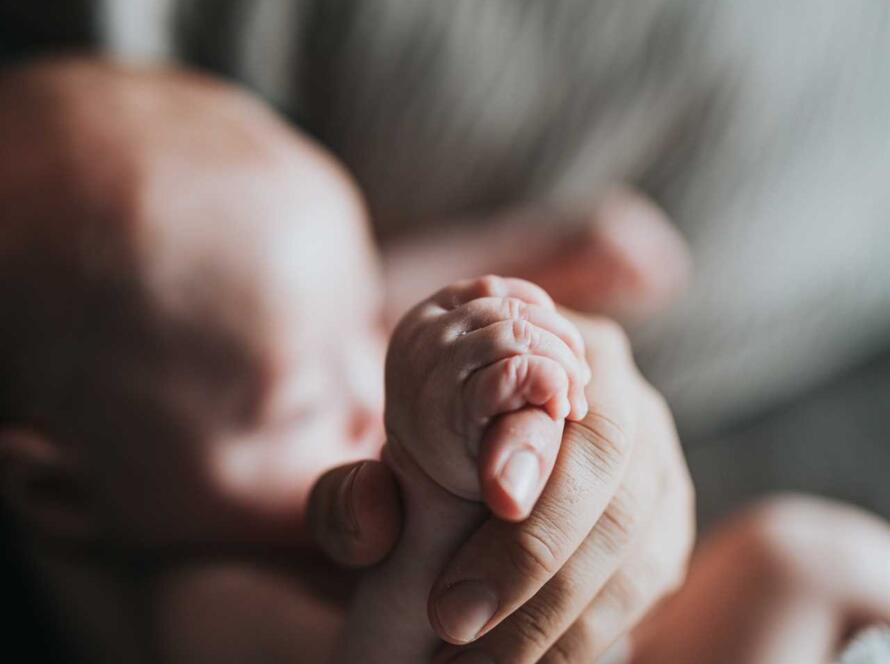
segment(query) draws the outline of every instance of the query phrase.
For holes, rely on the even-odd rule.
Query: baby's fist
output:
[[[588,409],[583,389],[591,376],[584,356],[583,340],[573,324],[558,313],[551,298],[541,289],[527,281],[489,276],[460,282],[443,289],[408,312],[396,328],[387,356],[386,375],[387,401],[385,419],[389,444],[408,454],[429,477],[455,495],[471,500],[482,500],[483,484],[494,481],[511,500],[491,500],[491,492],[485,492],[489,507],[500,516],[513,519],[525,517],[550,472],[565,418],[581,419]],[[531,408],[539,413],[518,428],[510,422]],[[541,419],[542,410],[550,417]]]

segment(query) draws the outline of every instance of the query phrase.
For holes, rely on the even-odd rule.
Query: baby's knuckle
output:
[[[509,324],[510,341],[514,344],[521,353],[531,348],[533,341],[533,327],[527,321],[520,319],[512,319]]]
[[[504,373],[502,378],[504,386],[515,389],[524,384],[528,378],[529,372],[529,364],[527,355],[515,355],[507,360],[504,364]]]
[[[505,319],[520,320],[527,320],[529,317],[529,312],[528,305],[523,301],[517,298],[509,297],[502,300],[503,315]]]
[[[506,289],[503,278],[492,274],[477,278],[475,286],[479,297],[501,297],[506,291]]]

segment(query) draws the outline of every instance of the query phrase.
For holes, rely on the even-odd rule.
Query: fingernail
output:
[[[359,526],[357,517],[354,508],[355,503],[354,494],[354,489],[357,477],[364,464],[362,464],[352,469],[344,480],[338,492],[337,501],[337,506],[340,516],[340,523],[349,535],[356,536],[359,534]]]
[[[484,653],[477,650],[459,654],[455,657],[448,660],[447,664],[495,664],[493,659]]]
[[[537,455],[527,450],[519,450],[510,457],[504,466],[499,476],[501,487],[514,501],[517,505],[528,508],[534,497],[534,493],[538,486],[540,471],[540,467]]]
[[[448,638],[455,643],[468,643],[478,637],[498,608],[498,598],[492,589],[486,584],[476,581],[464,581],[450,587],[436,602],[436,616],[440,627]]]

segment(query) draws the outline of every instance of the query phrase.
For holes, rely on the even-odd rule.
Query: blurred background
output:
[[[690,247],[693,267],[690,285],[672,307],[630,328],[641,366],[674,407],[698,493],[703,527],[739,504],[766,492],[791,488],[841,498],[890,517],[890,4],[873,0],[751,0],[732,4],[692,0],[424,0],[0,0],[0,57],[6,64],[44,53],[91,50],[133,61],[187,63],[247,85],[340,155],[364,190],[381,243],[474,221],[530,205],[565,212],[546,224],[584,211],[614,183],[637,188],[663,208]]]

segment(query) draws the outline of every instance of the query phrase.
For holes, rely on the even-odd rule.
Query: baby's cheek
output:
[[[380,444],[357,446],[343,436],[343,423],[336,421],[319,421],[296,433],[234,440],[220,445],[211,466],[211,483],[221,500],[234,507],[244,518],[257,521],[283,521],[291,523],[304,512],[312,487],[323,473],[337,466],[377,456]]]
[[[211,483],[220,496],[230,502],[252,507],[259,512],[292,508],[301,502],[302,497],[308,492],[307,486],[313,454],[307,449],[287,449],[240,442],[226,446],[218,451],[212,471]]]

